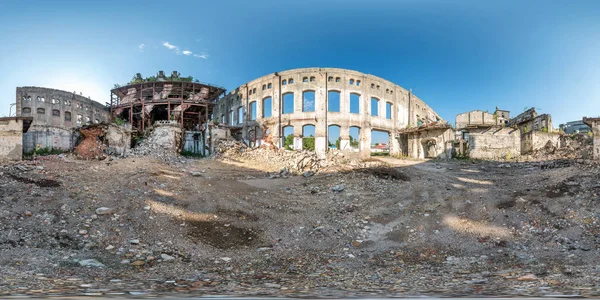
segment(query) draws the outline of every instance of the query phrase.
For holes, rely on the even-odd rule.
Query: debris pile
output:
[[[100,123],[82,127],[79,131],[83,137],[83,139],[79,145],[75,148],[74,152],[79,158],[88,160],[91,159],[103,159],[110,155],[115,155],[124,156],[130,147],[131,141],[130,130],[124,127],[113,124]]]
[[[557,148],[551,143],[546,144],[543,148],[537,150],[528,157],[532,160],[546,160],[569,159],[588,159],[592,158],[593,141],[592,137],[585,134],[575,134],[573,135],[566,135],[562,137],[560,142],[561,146]]]
[[[271,174],[271,177],[285,177],[288,175],[301,175],[309,170],[314,173],[324,170],[324,168],[330,168],[336,167],[336,170],[349,169],[356,167],[365,167],[367,163],[363,163],[357,158],[350,158],[340,151],[334,150],[327,152],[325,159],[320,158],[315,151],[307,150],[294,151],[274,148],[270,145],[256,148],[251,148],[241,142],[230,139],[216,140],[214,157],[219,158],[237,160],[251,161],[260,164],[271,166],[275,169],[281,170],[277,174]],[[283,169],[285,174],[281,174]]]
[[[80,129],[80,133],[83,135],[83,140],[74,150],[77,156],[83,159],[89,160],[90,159],[104,159],[106,156],[105,151],[107,147],[101,140],[105,133],[105,131],[100,126],[94,125],[90,125],[92,126],[87,126]]]
[[[167,162],[174,162],[179,160],[179,151],[182,145],[181,144],[183,132],[182,128],[178,125],[164,124],[157,124],[156,126],[146,133],[146,137],[139,142],[132,151],[133,156],[151,156]]]

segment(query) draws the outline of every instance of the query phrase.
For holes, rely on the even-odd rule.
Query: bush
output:
[[[294,137],[293,134],[289,134],[291,135],[286,136],[284,142],[284,149],[289,150],[293,150]]]
[[[311,137],[307,137],[303,138],[303,149],[313,151],[315,150],[315,137],[313,136],[309,136]]]

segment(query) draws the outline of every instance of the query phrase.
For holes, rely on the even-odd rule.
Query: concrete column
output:
[[[327,112],[326,97],[327,91],[325,87],[327,79],[325,72],[318,74],[316,80],[320,83],[318,88],[315,91],[315,114],[316,118],[315,129],[315,151],[320,158],[325,158],[328,145],[326,140],[327,132],[327,121],[326,123]]]
[[[363,119],[362,125],[360,131],[359,139],[360,151],[360,156],[362,159],[366,159],[370,158],[371,154],[371,111],[370,100],[371,96],[369,93],[369,88],[370,84],[366,77],[362,77],[362,87],[360,103],[361,112],[361,116]]]
[[[302,150],[303,148],[303,142],[302,137],[298,136],[294,136],[294,140],[293,149],[296,150]]]
[[[390,155],[392,156],[396,156],[400,155],[401,151],[401,148],[398,134],[391,134],[389,138],[390,144]]]

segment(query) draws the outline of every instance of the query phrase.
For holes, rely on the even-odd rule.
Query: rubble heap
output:
[[[281,170],[280,173],[289,175],[294,174],[298,175],[310,172],[315,173],[321,171],[325,168],[331,168],[335,166],[348,168],[357,167],[364,167],[366,163],[361,162],[358,158],[352,159],[345,156],[342,152],[334,150],[328,152],[325,159],[321,159],[314,151],[307,150],[295,151],[273,148],[271,145],[267,146],[255,148],[251,148],[242,142],[237,141],[230,139],[223,139],[215,141],[215,150],[214,157],[224,159],[240,160],[251,161],[260,164],[268,165]]]
[[[75,154],[80,158],[88,160],[91,159],[103,159],[109,155],[115,155],[124,156],[130,147],[131,141],[130,129],[114,124],[99,123],[82,127],[79,131],[83,137],[83,139],[79,145],[74,149]]]
[[[550,143],[530,155],[529,158],[533,160],[546,160],[569,159],[592,159],[592,137],[585,134],[575,134],[573,135],[566,135],[561,138],[561,147],[557,148]]]
[[[105,151],[107,148],[107,146],[103,144],[100,138],[105,135],[105,131],[100,126],[92,125],[80,129],[80,133],[82,134],[83,138],[82,142],[76,147],[74,151],[77,156],[83,159],[89,160],[90,159],[104,159],[106,156]]]
[[[159,124],[147,132],[145,138],[138,143],[132,151],[132,155],[137,156],[151,156],[167,162],[179,161],[179,151],[181,148],[181,143],[183,131],[180,126],[168,124]]]

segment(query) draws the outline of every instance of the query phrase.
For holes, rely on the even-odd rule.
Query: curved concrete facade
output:
[[[397,138],[398,130],[442,120],[434,111],[410,91],[382,78],[350,70],[331,68],[302,68],[273,73],[253,80],[237,88],[218,101],[213,112],[213,118],[234,127],[240,128],[242,137],[254,146],[265,140],[262,133],[269,132],[275,145],[281,146],[284,138],[284,127],[293,126],[294,142],[294,149],[301,149],[302,145],[303,129],[305,125],[314,125],[315,150],[323,155],[327,148],[328,126],[335,125],[340,126],[341,150],[350,150],[350,127],[359,127],[358,148],[363,156],[370,156],[371,134],[372,130],[389,132],[390,152],[395,155],[402,151]],[[336,98],[339,92],[339,108],[329,109],[332,99]],[[305,99],[306,91],[314,93],[314,99]],[[305,104],[312,101],[314,109],[310,111]],[[268,111],[268,99],[271,99],[270,117]],[[376,116],[372,104],[378,107]]]
[[[16,87],[16,112],[18,117],[33,117],[33,121],[28,132],[23,135],[23,151],[32,152],[36,147],[62,150],[66,151],[72,149],[77,137],[72,129],[87,124],[105,122],[110,120],[109,112],[106,106],[81,95],[70,92],[49,88],[28,86],[28,87]]]

